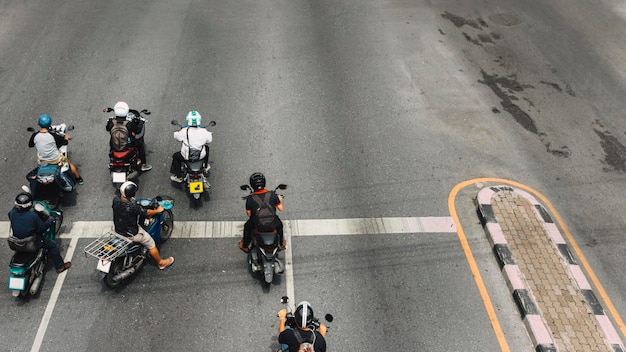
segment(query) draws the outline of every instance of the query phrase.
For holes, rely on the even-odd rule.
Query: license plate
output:
[[[189,185],[189,189],[190,193],[202,193],[203,191],[203,182],[201,181],[197,182],[190,182]]]
[[[124,172],[112,172],[112,181],[115,183],[124,183],[126,180],[126,173]]]
[[[100,259],[99,261],[98,259],[97,270],[101,271],[105,273],[109,273],[111,264],[111,261],[103,260]]]
[[[26,278],[24,277],[19,277],[9,276],[8,287],[11,290],[21,290],[19,291],[25,290],[26,286]]]

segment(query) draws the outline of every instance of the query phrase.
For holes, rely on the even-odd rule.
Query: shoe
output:
[[[239,241],[238,244],[239,248],[246,253],[248,253],[249,252],[249,248],[246,246],[244,246],[242,241]]]
[[[175,175],[171,175],[170,178],[170,180],[174,182],[181,183],[183,182],[183,179]]]
[[[174,263],[174,259],[175,258],[171,257],[169,258],[168,259],[168,263],[164,265],[158,265],[158,268],[161,270],[163,270],[167,268],[173,264]]]
[[[62,273],[63,272],[71,267],[71,262],[65,262],[61,268],[57,269],[56,270],[58,274]]]
[[[282,250],[286,249],[286,244],[287,244],[286,240],[283,240],[280,248]]]
[[[79,185],[83,185],[84,183],[84,179],[82,177],[78,177],[76,180],[76,181]]]
[[[140,167],[141,171],[144,172],[148,171],[152,169],[152,165],[146,164],[141,164]]]

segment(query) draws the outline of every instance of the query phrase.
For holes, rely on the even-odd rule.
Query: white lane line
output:
[[[284,232],[284,236],[287,241],[287,247],[285,250],[285,259],[284,257],[285,265],[285,281],[286,295],[289,299],[289,302],[294,302],[295,298],[295,292],[293,274],[292,248],[291,234],[288,230]]]
[[[329,219],[283,220],[285,232],[289,232],[291,236],[355,235],[372,234],[437,233],[456,233],[456,227],[451,217],[388,217],[384,218],[363,218]],[[177,221],[174,228],[171,238],[222,238],[241,237],[244,221]],[[66,222],[60,238],[97,238],[109,231],[112,226],[112,221],[76,221],[72,223]],[[0,238],[6,238],[9,232],[9,222],[0,222]]]
[[[31,349],[31,352],[37,352],[40,350],[43,340],[46,331],[60,292],[67,273],[67,269],[64,273],[58,274],[57,279],[44,313]],[[78,237],[74,237],[71,241],[66,254],[65,261],[71,261],[78,241]]]

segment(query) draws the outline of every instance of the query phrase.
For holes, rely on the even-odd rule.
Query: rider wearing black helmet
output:
[[[42,235],[52,224],[53,219],[49,214],[45,221],[35,211],[30,211],[33,206],[33,196],[28,192],[21,192],[16,196],[14,206],[9,212],[8,215],[11,224],[12,236],[23,239],[33,236],[33,240],[35,244],[36,248],[46,248],[50,256],[53,260],[57,273],[61,273],[71,267],[71,262],[64,262],[60,254],[60,250],[55,241],[41,237]]]
[[[265,190],[266,182],[265,176],[259,172],[254,172],[249,179],[249,183],[253,190],[253,194],[258,195],[263,201],[266,197],[270,197],[270,205],[274,206],[277,210],[282,212],[284,208],[282,202],[282,195],[278,195],[273,191]],[[253,212],[258,208],[256,201],[249,195],[246,200],[246,213],[249,218],[244,225],[243,236],[243,240],[238,242],[239,248],[247,253],[252,239],[252,232],[254,229],[254,223],[252,219]],[[282,221],[276,215],[276,229],[278,236],[279,244],[283,249],[287,246],[284,238]]]
[[[150,235],[137,223],[141,215],[150,217],[165,210],[160,206],[155,209],[147,209],[142,207],[135,201],[134,197],[138,188],[134,182],[126,181],[120,187],[120,196],[114,196],[112,207],[113,208],[114,228],[115,232],[123,236],[129,237],[133,241],[141,244],[147,248],[150,255],[157,263],[158,269],[164,269],[173,264],[175,258],[162,259],[154,241]]]
[[[326,347],[325,336],[327,328],[322,322],[317,329],[311,329],[314,316],[313,310],[309,302],[303,300],[297,306],[293,313],[296,327],[296,330],[286,325],[286,317],[287,313],[285,309],[281,309],[278,314],[280,320],[279,327],[279,333],[278,340],[281,345],[281,352],[291,352],[302,351],[302,347],[305,351],[326,352]]]

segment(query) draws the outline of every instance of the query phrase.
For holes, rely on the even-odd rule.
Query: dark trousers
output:
[[[132,146],[136,148],[137,152],[137,158],[141,160],[141,164],[146,164],[147,162],[146,157],[145,144],[143,140],[143,138],[135,140],[132,144]]]
[[[180,150],[172,155],[172,161],[170,169],[170,173],[175,175],[180,178],[182,178],[183,177],[181,167],[182,169],[182,164],[185,160],[185,159],[180,152]],[[208,152],[203,159],[203,165],[205,168],[208,163]]]
[[[54,263],[55,268],[58,269],[62,268],[64,265],[64,261],[60,254],[60,250],[58,246],[55,241],[48,239],[44,238],[42,247],[47,249],[49,257],[51,257]]]
[[[244,247],[249,247],[250,243],[252,239],[252,233],[254,229],[254,223],[250,217],[244,225],[243,238],[242,242]],[[284,239],[284,233],[283,224],[279,217],[276,217],[277,223],[276,229],[278,236],[278,243],[281,247]]]

